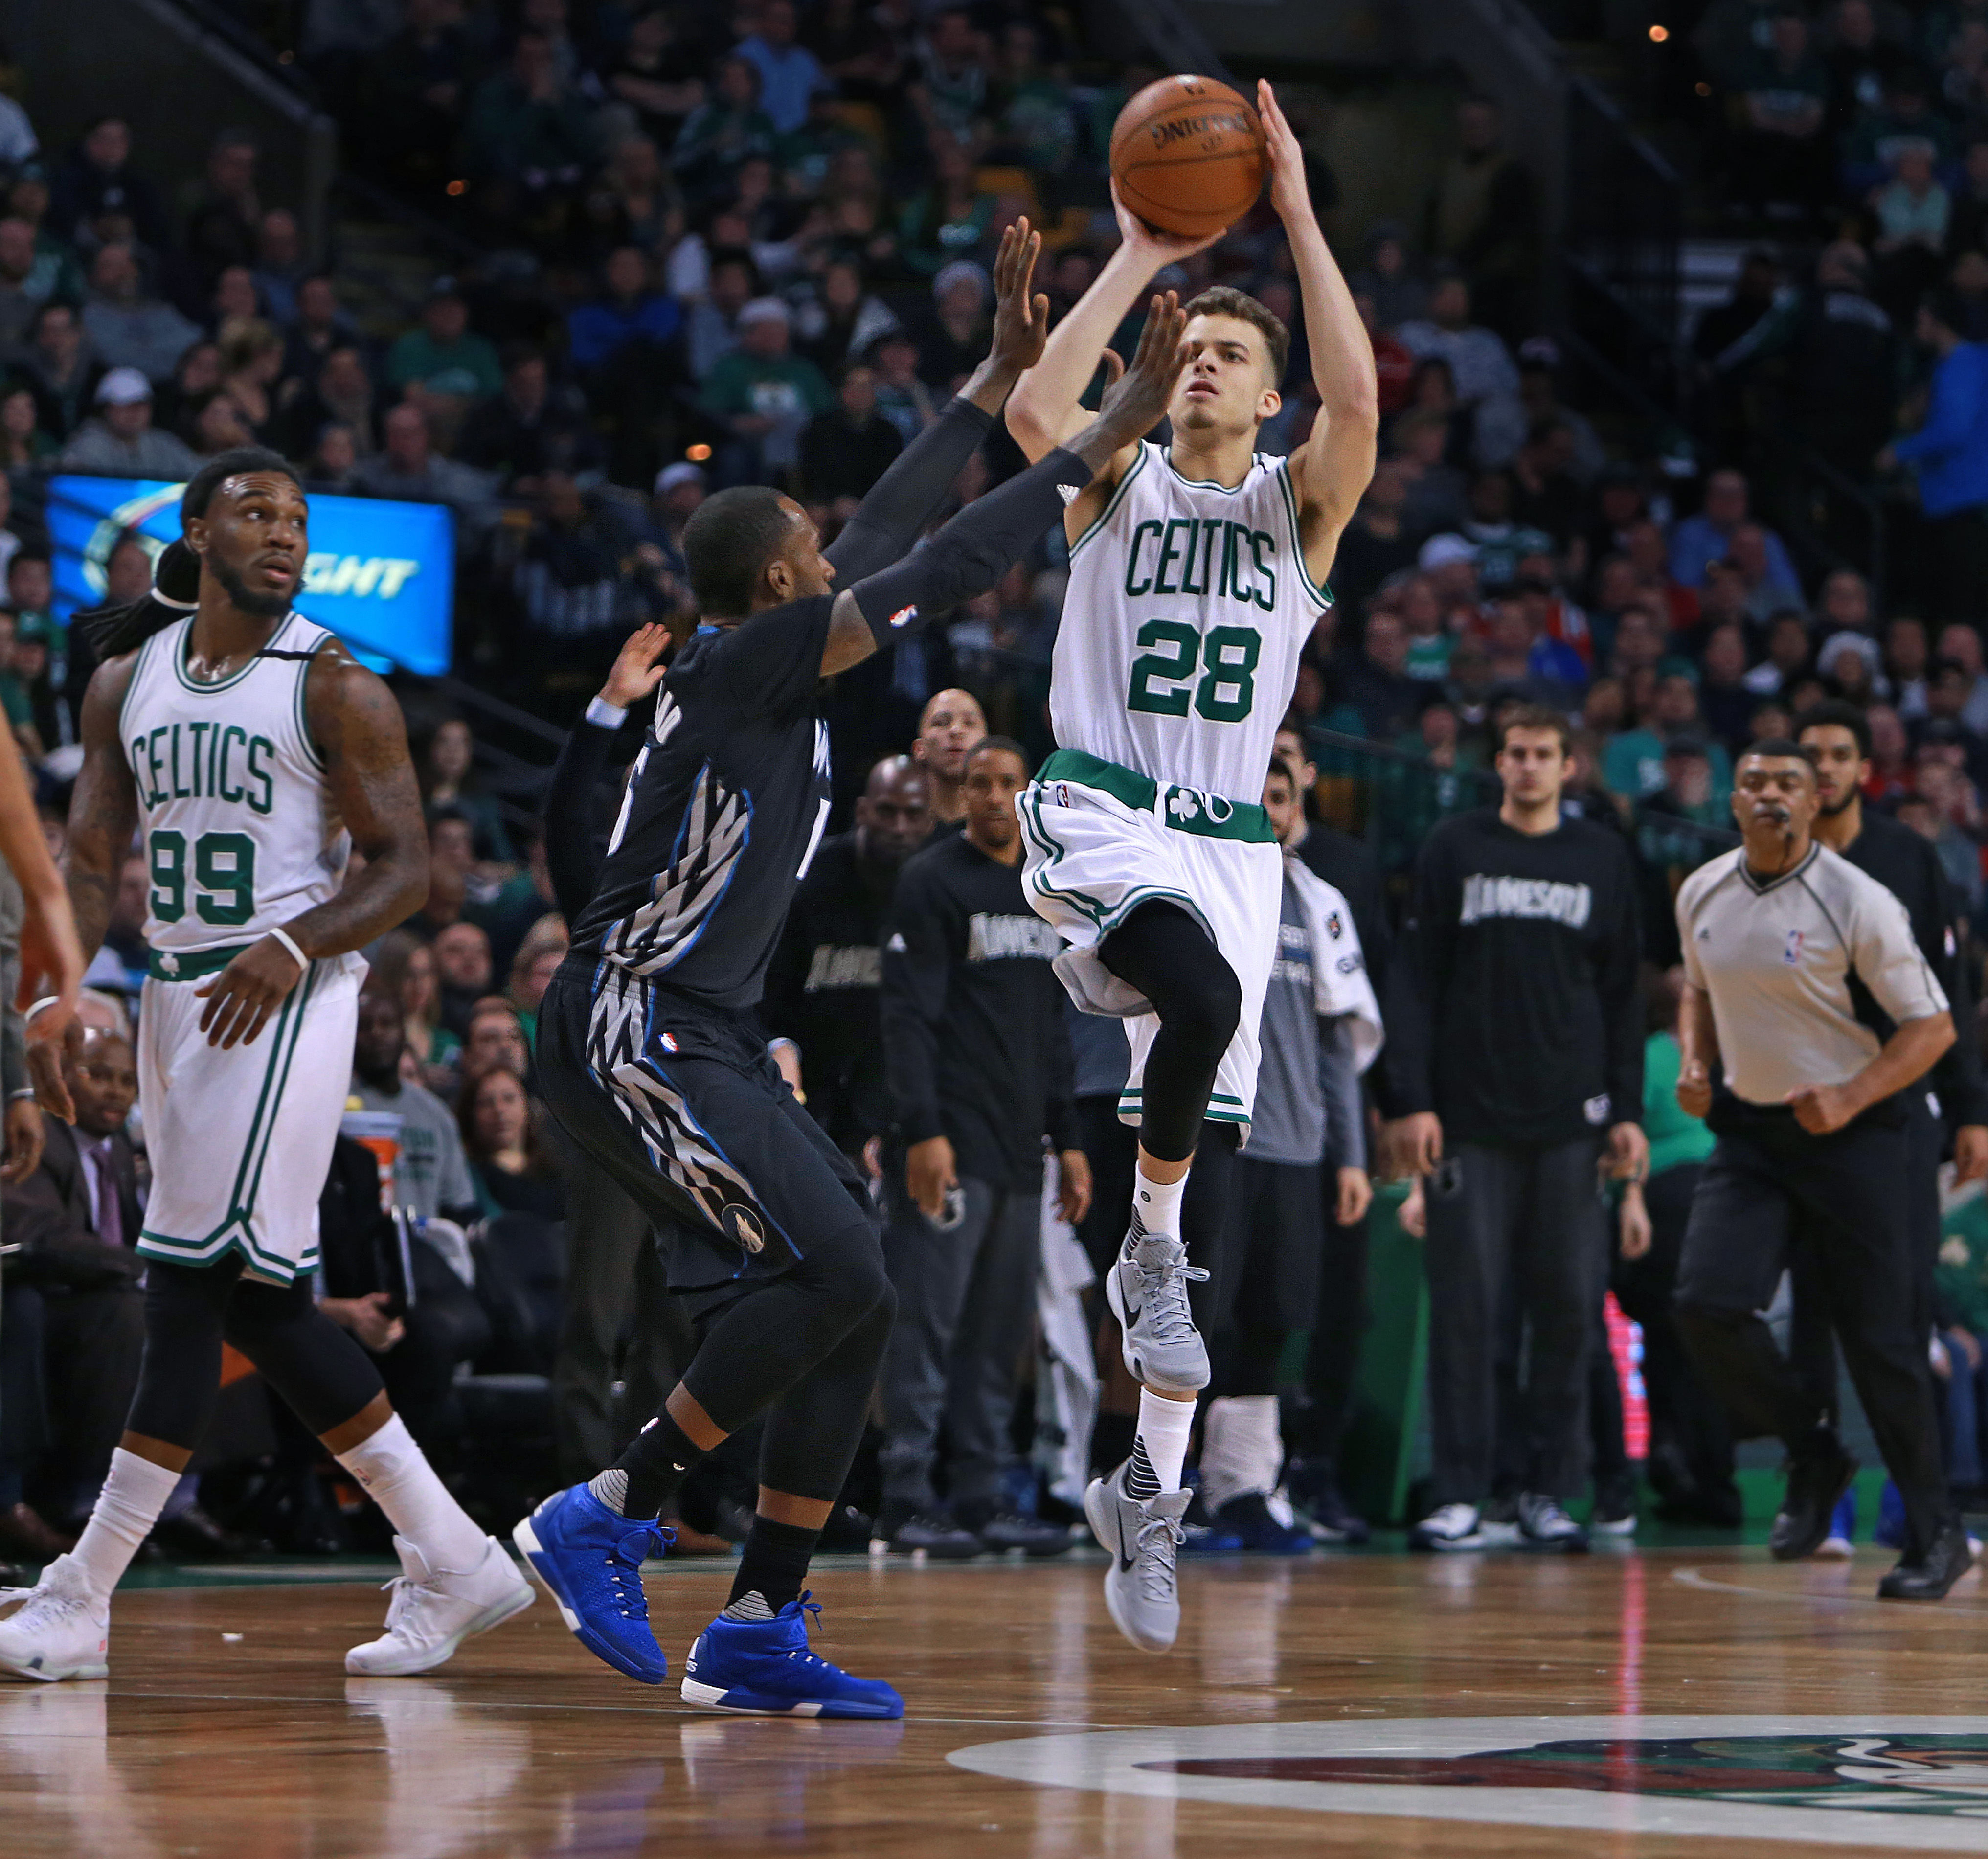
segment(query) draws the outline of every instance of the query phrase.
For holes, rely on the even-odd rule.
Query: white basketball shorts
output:
[[[237,951],[227,950],[168,957],[157,955],[141,993],[138,1046],[140,1104],[153,1180],[137,1251],[149,1257],[191,1264],[212,1263],[232,1249],[242,1254],[248,1276],[283,1285],[316,1269],[319,1260],[318,1207],[350,1086],[363,959],[355,954],[313,962],[253,1043],[225,1050],[210,1044],[198,1023],[206,1003],[197,990]],[[170,979],[161,969],[168,959],[181,972]]]
[[[1037,779],[1016,799],[1024,840],[1023,890],[1032,906],[1070,945],[1055,963],[1059,976],[1080,1009],[1123,1017],[1131,1046],[1130,1073],[1117,1107],[1121,1120],[1137,1124],[1142,1116],[1144,1063],[1160,1022],[1134,989],[1104,967],[1097,945],[1141,903],[1163,899],[1183,908],[1202,924],[1241,983],[1242,1012],[1237,1030],[1222,1060],[1206,1117],[1239,1125],[1246,1138],[1254,1104],[1263,1001],[1276,954],[1283,857],[1260,807],[1239,806],[1195,790],[1162,784],[1077,752],[1061,751],[1046,759]]]

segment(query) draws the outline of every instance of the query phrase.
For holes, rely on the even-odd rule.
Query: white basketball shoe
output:
[[[352,1648],[345,1658],[347,1672],[363,1676],[404,1676],[425,1672],[447,1661],[465,1639],[493,1627],[532,1604],[535,1590],[512,1558],[494,1539],[486,1538],[484,1556],[475,1569],[462,1573],[431,1569],[415,1544],[397,1535],[393,1540],[404,1573],[385,1585],[392,1593],[384,1632],[379,1638]]]

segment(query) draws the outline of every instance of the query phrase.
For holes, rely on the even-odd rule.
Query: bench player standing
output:
[[[686,526],[683,545],[703,623],[671,662],[593,898],[540,1009],[538,1061],[546,1100],[566,1131],[666,1231],[670,1284],[689,1299],[700,1347],[664,1407],[613,1467],[547,1499],[514,1533],[573,1630],[598,1657],[643,1683],[661,1683],[667,1666],[648,1623],[640,1565],[660,1543],[658,1512],[698,1458],[763,1413],[759,1504],[725,1607],[693,1644],[681,1689],[686,1702],[719,1710],[844,1717],[898,1717],[903,1704],[888,1685],[851,1678],[809,1652],[803,1581],[859,1441],[896,1307],[866,1183],[781,1081],[755,1013],[776,938],[829,813],[831,769],[819,681],[860,662],[935,613],[991,587],[1120,450],[1160,417],[1180,370],[1183,316],[1170,296],[1155,302],[1138,360],[1084,433],[955,516],[929,543],[902,559],[1020,372],[1041,353],[1048,306],[1028,291],[1037,242],[1022,221],[998,259],[995,351],[958,400],[877,482],[826,557],[814,526],[793,501],[762,487],[738,487],[711,498]]]
[[[1180,1479],[1195,1404],[1210,1368],[1186,1294],[1219,1242],[1232,1156],[1251,1116],[1263,1002],[1277,945],[1282,853],[1258,797],[1305,641],[1331,600],[1325,583],[1340,536],[1373,472],[1378,413],[1372,346],[1311,209],[1300,145],[1265,83],[1258,99],[1269,147],[1272,198],[1297,260],[1320,410],[1306,444],[1286,461],[1254,451],[1260,424],[1278,411],[1289,334],[1273,313],[1239,292],[1218,287],[1188,304],[1190,363],[1168,408],[1172,442],[1128,445],[1065,514],[1072,571],[1053,668],[1050,705],[1059,749],[1021,800],[1030,901],[1070,943],[1057,968],[1080,1006],[1128,1017],[1133,1063],[1120,1114],[1141,1127],[1132,1225],[1106,1293],[1124,1327],[1124,1358],[1143,1390],[1133,1456],[1087,1498],[1092,1526],[1115,1558],[1105,1589],[1114,1621],[1137,1645],[1165,1651],[1178,1629],[1174,1560],[1187,1500]],[[1014,393],[1006,421],[1027,456],[1040,458],[1087,417],[1077,405],[1112,333],[1161,266],[1209,245],[1153,234],[1120,203],[1122,243]]]
[[[182,495],[183,541],[167,550],[161,579],[182,596],[197,570],[194,600],[149,597],[101,621],[81,720],[85,758],[72,803],[64,870],[86,955],[100,945],[134,827],[140,830],[151,880],[144,936],[153,953],[140,1019],[140,1093],[154,1179],[137,1250],[147,1259],[144,1360],[126,1432],[77,1548],[53,1562],[0,1631],[0,1668],[31,1678],[104,1676],[110,1594],[154,1524],[205,1431],[218,1397],[223,1340],[241,1351],[389,1516],[403,1567],[384,1636],[347,1654],[349,1671],[387,1676],[431,1669],[462,1641],[531,1604],[532,1590],[507,1553],[462,1513],[390,1407],[377,1368],[360,1345],[315,1306],[318,1202],[343,1113],[363,962],[355,952],[420,908],[426,894],[428,847],[400,709],[389,690],[326,631],[291,610],[308,550],[308,505],[292,468],[272,451],[242,448],[205,465]],[[66,1115],[55,1051],[32,1052],[41,1101]],[[347,855],[355,846],[367,863],[347,880]]]

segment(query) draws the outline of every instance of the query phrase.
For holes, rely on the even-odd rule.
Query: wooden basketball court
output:
[[[1360,1853],[1696,1855],[1736,1850],[1988,1852],[1988,1597],[1971,1574],[1947,1604],[1916,1609],[1870,1598],[1887,1557],[1867,1550],[1854,1565],[1774,1566],[1760,1550],[1673,1549],[1580,1556],[1358,1554],[1285,1564],[1240,1559],[1190,1566],[1182,1642],[1169,1658],[1136,1654],[1109,1627],[1098,1591],[1101,1560],[920,1567],[850,1560],[819,1570],[828,1657],[898,1685],[909,1707],[902,1724],[830,1724],[702,1715],[600,1667],[539,1602],[427,1679],[347,1680],[341,1655],[382,1618],[371,1568],[272,1564],[119,1596],[107,1682],[0,1687],[0,1819],[5,1851],[22,1854],[315,1859],[743,1853],[1172,1859],[1175,1854]],[[651,1603],[671,1663],[725,1596],[725,1568],[685,1563],[653,1573]]]

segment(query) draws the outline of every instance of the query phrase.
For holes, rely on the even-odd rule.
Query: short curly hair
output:
[[[1206,289],[1189,300],[1185,307],[1189,319],[1202,315],[1225,315],[1249,323],[1263,334],[1268,350],[1272,387],[1280,391],[1290,356],[1290,334],[1284,323],[1264,304],[1240,290],[1228,286],[1215,286]]]

